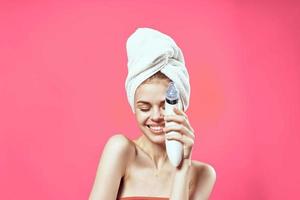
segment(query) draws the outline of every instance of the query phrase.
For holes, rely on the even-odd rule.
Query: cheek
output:
[[[143,113],[139,112],[136,114],[136,118],[139,123],[143,123],[149,118],[149,114],[147,113]]]

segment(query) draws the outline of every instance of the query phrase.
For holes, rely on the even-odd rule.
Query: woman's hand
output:
[[[177,133],[166,134],[166,139],[171,140],[176,140],[182,143],[183,145],[183,159],[187,159],[190,164],[191,158],[191,153],[195,138],[194,131],[189,122],[188,119],[187,115],[181,110],[174,107],[174,109],[175,115],[166,115],[163,119],[167,122],[174,122],[174,124],[164,128],[164,132],[167,133],[171,131],[176,131]]]

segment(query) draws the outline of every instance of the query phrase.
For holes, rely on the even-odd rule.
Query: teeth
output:
[[[162,126],[148,126],[152,131],[157,132],[162,132],[163,128]]]

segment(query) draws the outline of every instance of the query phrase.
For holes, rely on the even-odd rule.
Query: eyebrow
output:
[[[141,100],[136,102],[138,103],[136,104],[146,104],[150,105],[152,103],[145,101]],[[159,103],[161,104],[165,102],[166,101],[164,100]]]

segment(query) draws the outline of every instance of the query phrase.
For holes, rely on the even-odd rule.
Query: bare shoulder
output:
[[[216,178],[216,172],[213,166],[207,163],[202,162],[193,160],[192,163],[192,173],[195,173],[199,175],[203,175],[208,176],[212,178]]]
[[[128,138],[122,134],[117,134],[110,137],[105,146],[104,152],[103,153],[120,157],[126,156],[127,160],[130,156],[133,156],[135,151],[135,147],[132,141]]]
[[[134,146],[128,138],[121,134],[117,134],[109,138],[104,148],[98,167],[93,187],[89,199],[116,199],[119,188],[120,182],[125,173],[127,166],[128,162],[131,158],[133,154],[134,150]]]
[[[216,179],[216,172],[213,166],[207,163],[196,161],[192,161],[192,167],[190,179],[190,191],[192,199],[208,199],[213,189]]]
[[[122,134],[116,134],[112,136],[111,136],[108,141],[106,145],[113,146],[114,148],[124,150],[129,149],[134,146],[131,145],[133,145],[131,140],[124,135]]]

